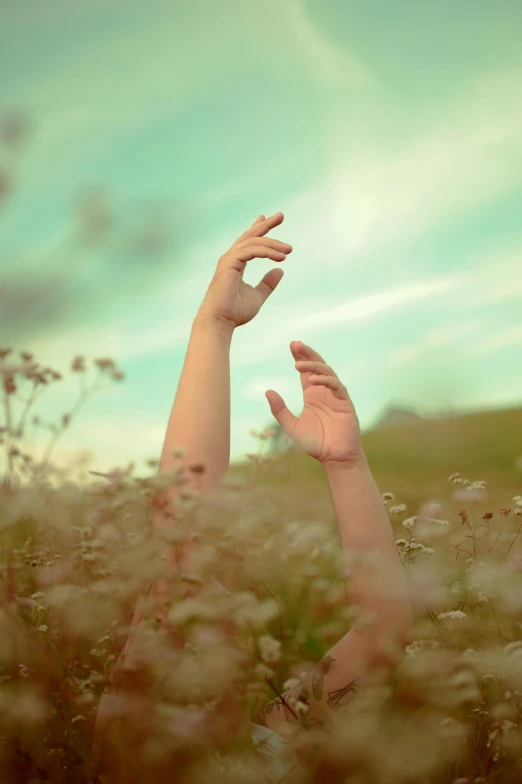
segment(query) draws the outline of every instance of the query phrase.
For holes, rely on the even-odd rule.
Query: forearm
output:
[[[194,321],[183,368],[168,423],[159,466],[160,472],[168,472],[181,464],[187,466],[202,464],[206,470],[198,478],[198,487],[203,489],[211,488],[228,471],[230,455],[230,349],[233,332],[231,328],[219,326],[218,322],[198,315]],[[180,447],[186,452],[181,460],[174,458],[172,454],[173,447]]]
[[[182,371],[167,427],[158,470],[159,474],[169,472],[181,467],[185,468],[184,475],[187,481],[184,485],[174,484],[165,493],[171,511],[176,512],[176,500],[183,486],[203,492],[214,487],[228,471],[230,455],[230,351],[233,330],[214,320],[198,314],[194,321]],[[154,525],[155,531],[165,522],[164,516],[160,513],[155,515]],[[203,473],[193,473],[188,468],[198,464],[204,467]],[[181,458],[173,456],[174,447],[185,451]],[[188,548],[186,544],[183,548],[183,556],[187,556]],[[170,556],[169,561],[172,567],[173,562]]]
[[[369,612],[376,618],[371,626],[360,628],[360,635],[375,645],[379,639],[391,639],[399,644],[408,639],[413,629],[413,619],[407,586],[394,535],[381,495],[368,465],[367,459],[364,455],[361,460],[351,465],[325,466],[333,502],[339,525],[343,549],[363,556],[362,562],[354,566],[350,582],[349,594],[351,603],[362,614]],[[376,567],[364,562],[366,556],[375,561]]]

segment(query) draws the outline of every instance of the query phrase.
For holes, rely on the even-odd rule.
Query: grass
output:
[[[379,489],[395,497],[388,505],[416,611],[416,640],[406,649],[384,698],[368,684],[368,702],[359,704],[324,736],[306,730],[293,744],[300,762],[287,784],[318,784],[324,781],[390,784],[518,781],[522,760],[522,667],[516,653],[522,645],[522,574],[514,567],[498,572],[499,562],[520,552],[518,537],[522,516],[508,510],[522,490],[522,472],[515,465],[522,453],[522,408],[381,427],[363,434],[363,445]],[[234,500],[216,508],[200,502],[187,487],[178,500],[179,512],[172,536],[200,538],[192,560],[169,582],[163,604],[140,604],[144,619],[137,632],[138,654],[124,670],[120,693],[113,704],[120,713],[107,736],[106,757],[114,784],[175,781],[181,784],[261,784],[278,782],[253,751],[245,723],[286,681],[317,660],[350,629],[340,539],[326,475],[318,462],[293,450],[264,461],[265,440],[259,454],[229,468]],[[0,561],[4,602],[0,612],[0,770],[2,782],[87,784],[94,724],[102,695],[116,684],[118,657],[127,638],[133,607],[162,572],[158,541],[152,542],[147,529],[166,484],[177,478],[121,476],[114,472],[85,489],[63,479],[53,485],[37,475],[23,487],[3,487],[0,514]],[[452,525],[430,554],[407,550],[403,517],[421,515],[426,502],[439,503],[439,516]],[[469,481],[486,481],[486,489],[475,494],[447,479],[456,472]],[[100,376],[122,377],[109,360],[95,360]],[[211,589],[215,577],[230,589],[231,595],[215,594]],[[475,544],[478,554],[459,558],[458,548]],[[438,619],[439,612],[461,612],[466,620]],[[429,599],[426,585],[438,581],[439,599]],[[23,455],[15,450],[9,457],[10,467],[22,465]],[[263,656],[264,647],[282,646],[273,660]],[[490,513],[491,541],[484,537],[484,513]],[[41,386],[41,371],[20,370]],[[83,387],[80,406],[96,387]],[[407,513],[392,513],[395,504],[407,504]],[[76,360],[72,372],[84,373],[82,363]]]

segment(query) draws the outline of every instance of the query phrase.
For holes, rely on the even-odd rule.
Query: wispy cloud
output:
[[[367,87],[373,82],[369,70],[355,53],[347,46],[342,48],[329,39],[325,33],[314,23],[306,9],[304,0],[286,0],[283,4],[277,5],[282,17],[287,19],[287,28],[292,34],[292,40],[299,48],[303,57],[303,63],[308,72],[308,76],[313,80],[319,79],[322,84],[327,87]]]
[[[284,302],[271,311],[270,324],[257,327],[258,339],[252,339],[253,326],[250,335],[238,335],[236,345],[237,354],[233,361],[234,367],[243,367],[251,365],[262,359],[267,360],[274,354],[279,353],[281,344],[295,339],[312,340],[318,333],[336,330],[340,324],[347,325],[362,322],[366,323],[382,317],[391,310],[424,300],[446,295],[462,284],[462,276],[456,274],[429,281],[401,285],[365,296],[345,301],[339,304],[339,298],[332,297],[315,300],[312,306],[295,306],[295,314],[288,313]]]
[[[388,367],[392,369],[402,368],[418,359],[429,354],[435,350],[446,347],[454,346],[465,341],[473,342],[473,337],[483,332],[483,325],[479,318],[473,318],[453,322],[443,327],[439,327],[424,334],[417,335],[415,342],[396,347],[390,353],[388,359]],[[467,343],[466,348],[466,355],[470,356],[470,350]]]
[[[273,0],[267,0],[254,25],[248,7],[239,9],[235,0],[223,0],[218,4],[205,3],[205,25],[201,25],[201,9],[195,5],[181,14],[168,3],[160,3],[123,16],[118,37],[106,33],[101,27],[95,38],[78,36],[74,48],[68,47],[67,68],[41,63],[23,89],[13,79],[11,85],[12,99],[35,115],[39,133],[27,155],[33,182],[48,176],[54,161],[89,159],[103,153],[108,145],[146,130],[163,119],[176,116],[188,102],[194,102],[200,94],[202,100],[215,88],[236,74],[238,61],[249,62],[256,47],[264,48],[263,78],[269,81],[284,74],[289,79],[307,69],[309,82],[341,87],[347,84],[368,84],[368,71],[351,52],[332,43],[310,18],[301,0],[289,0],[283,4]],[[49,14],[41,13],[41,25],[56,37],[56,16],[68,10],[62,2],[53,4]],[[9,15],[7,22],[20,35],[25,34],[20,14]],[[118,0],[106,0],[103,12],[116,15],[122,3]],[[81,14],[89,13],[87,5],[82,3]]]
[[[513,347],[522,344],[522,324],[514,324],[512,325],[495,331],[479,344],[470,349],[470,356],[481,356],[491,352]],[[522,394],[522,386],[521,388],[521,396]]]
[[[300,327],[330,327],[343,322],[357,321],[379,315],[388,310],[404,305],[409,302],[419,300],[449,291],[461,284],[464,275],[452,274],[439,279],[425,281],[402,285],[346,302],[336,307],[327,307],[323,310],[300,319]]]
[[[522,181],[522,160],[520,156],[520,129],[522,125],[522,96],[514,78],[522,79],[522,72],[499,73],[494,81],[489,74],[469,85],[467,92],[457,94],[452,102],[441,108],[442,120],[414,136],[406,131],[401,143],[383,143],[365,127],[365,140],[350,136],[350,116],[341,109],[335,123],[339,124],[338,136],[351,139],[338,148],[335,168],[320,182],[313,183],[286,206],[291,217],[288,225],[310,257],[327,258],[330,265],[354,265],[367,256],[385,248],[387,255],[445,223],[457,220],[462,214],[493,199]]]

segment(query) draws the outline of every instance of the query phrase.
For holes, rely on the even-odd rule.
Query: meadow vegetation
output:
[[[3,402],[0,439],[4,454],[0,506],[0,557],[2,601],[0,612],[0,764],[2,782],[86,782],[93,775],[91,744],[98,703],[123,650],[138,597],[143,621],[131,661],[123,670],[104,751],[114,782],[269,782],[264,756],[253,749],[247,723],[260,707],[301,678],[350,629],[350,554],[343,553],[325,474],[312,458],[290,449],[269,453],[270,429],[257,434],[261,449],[230,469],[217,490],[200,495],[196,486],[203,467],[183,465],[183,449],[176,450],[180,470],[156,476],[157,461],[150,460],[144,477],[134,463],[80,483],[51,463],[54,444],[75,419],[76,404],[52,431],[49,447],[38,461],[24,449],[25,431],[34,403],[61,375],[38,364],[30,354],[0,350],[0,379]],[[362,698],[332,716],[327,731],[306,728],[306,706],[300,706],[287,737],[299,761],[284,778],[284,784],[322,782],[378,783],[520,781],[522,757],[522,556],[519,536],[522,526],[521,409],[428,420],[363,433],[364,447],[390,517],[407,576],[416,624],[415,639],[396,655],[395,675],[385,683],[370,667],[362,674]],[[194,543],[190,558],[171,581],[167,615],[158,623],[153,602],[142,599],[162,573],[164,547],[175,550],[188,540]],[[84,403],[100,380],[121,382],[124,376],[112,360],[75,358],[70,369],[82,378]],[[174,482],[181,486],[176,512],[166,510],[163,490]],[[152,517],[162,513],[167,523],[156,538],[150,535]]]

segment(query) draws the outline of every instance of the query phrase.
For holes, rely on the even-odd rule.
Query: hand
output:
[[[295,366],[300,375],[304,401],[304,409],[299,417],[294,416],[286,406],[281,396],[273,390],[267,390],[266,395],[272,413],[285,432],[299,448],[322,463],[325,467],[330,464],[349,464],[358,462],[364,456],[358,419],[352,402],[346,390],[332,369],[317,352],[301,342],[294,341],[289,345],[295,361]]]
[[[276,288],[283,276],[283,270],[276,268],[268,272],[254,288],[242,280],[247,262],[255,258],[268,258],[278,262],[284,261],[287,255],[292,252],[292,245],[264,236],[272,229],[283,222],[284,214],[279,212],[269,218],[260,215],[250,228],[236,240],[228,251],[219,258],[217,268],[200,309],[200,314],[217,318],[233,328],[247,323],[255,317],[268,297]]]

